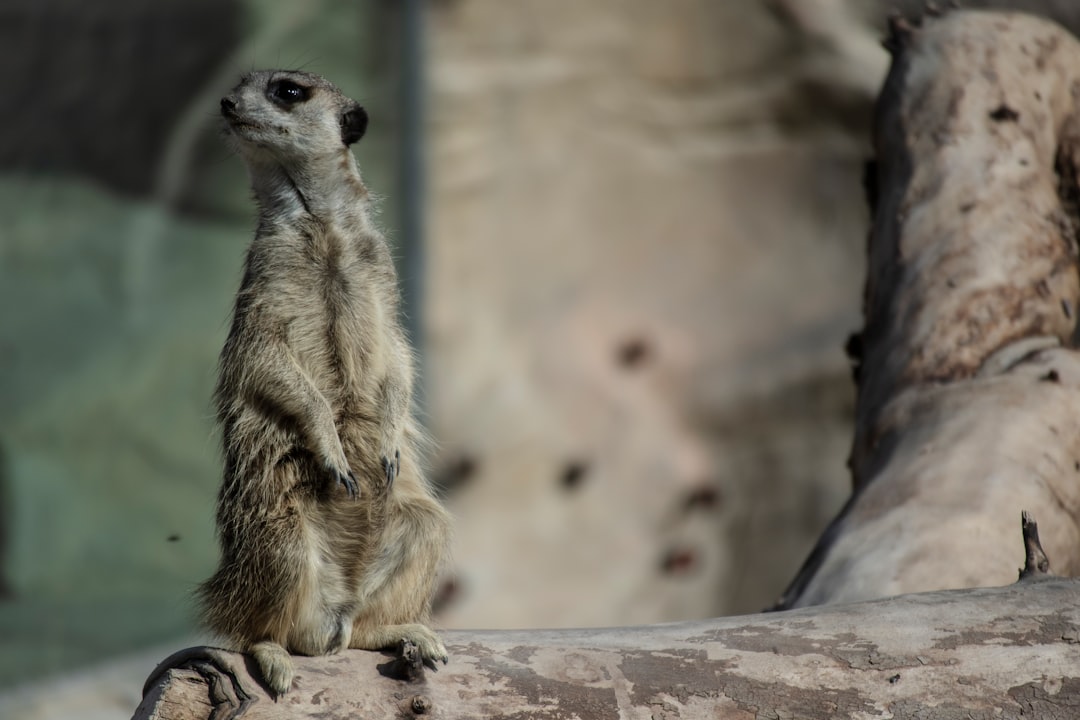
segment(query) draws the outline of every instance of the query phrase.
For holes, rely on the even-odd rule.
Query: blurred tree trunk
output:
[[[1057,570],[1073,576],[1080,568],[1080,361],[1072,347],[1080,289],[1077,270],[1078,126],[1075,108],[1080,87],[1080,44],[1057,25],[1017,13],[956,12],[915,27],[896,20],[888,41],[895,57],[879,100],[875,122],[875,162],[867,168],[867,191],[874,212],[864,304],[865,328],[849,342],[858,388],[855,435],[850,461],[854,484],[852,498],[827,530],[777,607],[785,608],[941,589],[1006,584],[1023,555],[1011,532],[1019,509],[1032,511],[1043,529],[1043,543]]]
[[[1036,577],[1005,587],[879,598],[912,591],[1006,584],[1024,561],[1025,547],[1015,529],[1021,507],[1032,511],[1042,524],[1047,552],[1060,570],[1080,569],[1080,361],[1070,349],[1080,295],[1076,261],[1077,187],[1076,99],[1080,94],[1080,44],[1054,24],[1018,15],[958,12],[916,28],[897,21],[890,38],[895,60],[878,105],[875,169],[867,177],[875,217],[870,239],[864,332],[852,342],[859,393],[852,464],[854,495],[781,601],[781,608],[864,599],[858,604],[658,626],[615,629],[446,633],[452,663],[411,681],[393,680],[394,658],[361,651],[323,658],[298,658],[295,689],[275,702],[253,678],[249,660],[233,653],[197,647],[166,660],[151,677],[137,718],[322,717],[339,713],[385,717],[842,717],[891,713],[892,717],[1066,716],[1080,709],[1080,583]]]

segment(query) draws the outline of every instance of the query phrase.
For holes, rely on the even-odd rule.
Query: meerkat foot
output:
[[[400,471],[400,451],[395,451],[393,460],[386,456],[381,457],[382,466],[385,474],[385,486],[387,490],[391,487]]]
[[[394,647],[405,641],[415,644],[419,649],[425,664],[433,666],[435,661],[448,662],[448,655],[445,647],[436,633],[425,625],[417,623],[390,625],[362,628],[355,628],[349,647],[355,649],[378,650]]]
[[[251,652],[259,667],[265,682],[277,695],[283,695],[291,688],[294,676],[293,663],[287,650],[280,644],[270,641],[263,641],[252,646]]]

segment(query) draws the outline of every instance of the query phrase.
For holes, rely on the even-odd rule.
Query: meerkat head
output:
[[[369,116],[356,101],[345,96],[333,85],[320,76],[302,71],[268,70],[246,74],[230,94],[221,99],[221,112],[227,123],[228,131],[240,151],[249,161],[264,159],[288,165],[322,157],[339,155],[342,149],[358,141],[365,133]]]

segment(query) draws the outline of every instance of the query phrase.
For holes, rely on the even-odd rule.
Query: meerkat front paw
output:
[[[329,468],[332,480],[332,490],[339,486],[342,487],[350,499],[354,500],[358,498],[360,494],[359,486],[355,476],[351,470],[346,470],[344,474],[339,470],[333,468]]]
[[[336,431],[326,432],[318,444],[323,466],[328,480],[327,494],[332,497],[340,485],[351,500],[356,500],[360,494],[360,489],[355,475],[350,468],[346,455]]]
[[[294,677],[294,670],[290,655],[281,645],[268,641],[263,641],[252,646],[251,651],[262,673],[263,678],[268,687],[278,695],[283,695],[291,688]]]
[[[386,456],[381,457],[381,461],[385,476],[385,486],[387,490],[392,486],[397,476],[400,472],[400,451],[395,451],[393,460]]]
[[[328,476],[329,484],[328,490],[331,497],[338,487],[343,488],[349,499],[354,500],[360,496],[360,489],[354,473],[349,468],[343,452],[338,460],[327,459],[324,464]]]

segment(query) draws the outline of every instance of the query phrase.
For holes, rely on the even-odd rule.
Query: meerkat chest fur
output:
[[[388,373],[402,372],[398,340],[396,279],[389,251],[384,240],[372,231],[351,227],[341,228],[304,217],[288,227],[260,233],[255,242],[266,258],[260,258],[266,287],[262,288],[271,313],[280,319],[284,339],[299,366],[332,403],[375,399],[378,387]]]
[[[412,369],[411,354],[397,318],[399,304],[396,275],[389,247],[370,219],[370,198],[348,144],[363,136],[367,114],[319,76],[291,72],[278,79],[272,74],[243,83],[221,103],[235,146],[246,162],[259,213],[258,227],[249,252],[230,340],[223,352],[218,405],[226,430],[226,454],[234,444],[249,454],[250,441],[263,442],[267,437],[256,424],[231,421],[269,412],[282,420],[276,427],[293,429],[293,442],[341,473],[353,466],[366,477],[378,473],[380,458],[397,458],[407,429]],[[290,451],[285,445],[261,454],[266,462],[275,462]],[[255,433],[230,433],[230,429],[255,428]],[[278,377],[290,377],[286,388]],[[273,366],[270,382],[264,377]]]

